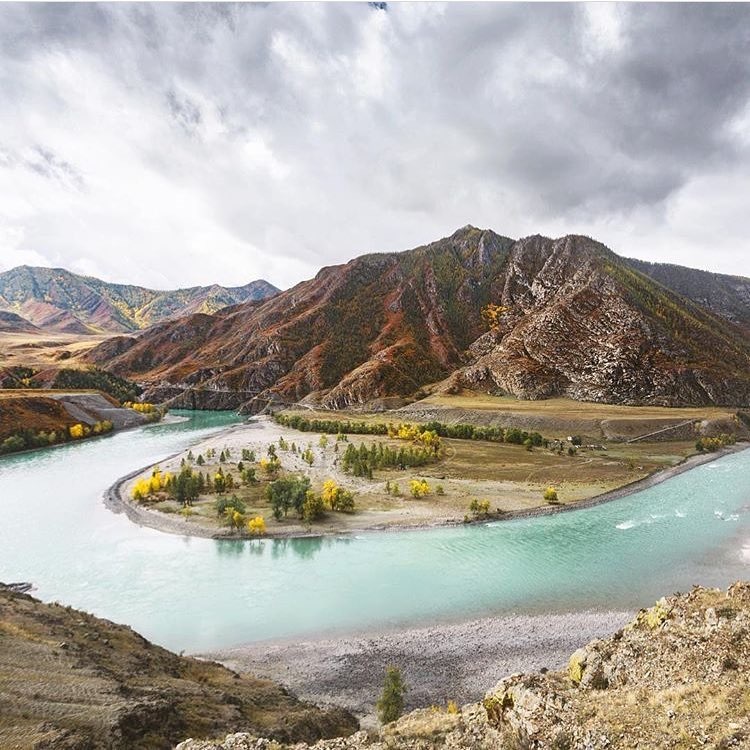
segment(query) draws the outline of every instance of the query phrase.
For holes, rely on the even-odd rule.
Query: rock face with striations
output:
[[[750,341],[744,329],[644,275],[599,243],[578,235],[555,240],[537,236],[514,241],[487,230],[466,227],[437,242],[405,252],[361,256],[344,265],[322,269],[316,277],[263,302],[248,303],[207,315],[195,315],[158,325],[140,335],[114,338],[91,352],[91,359],[158,389],[173,389],[178,403],[205,404],[242,400],[248,410],[258,410],[270,401],[293,402],[304,400],[329,408],[352,408],[392,397],[418,397],[423,386],[440,381],[445,390],[468,387],[533,399],[564,395],[581,400],[634,404],[693,405],[747,405],[750,401]],[[489,331],[483,321],[481,310],[490,303],[506,308]]]

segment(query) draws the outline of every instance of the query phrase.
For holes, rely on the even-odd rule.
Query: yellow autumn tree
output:
[[[76,439],[81,439],[84,435],[84,428],[82,424],[78,423],[79,424],[72,425],[69,429],[69,433],[71,438]]]
[[[257,516],[247,521],[247,529],[250,534],[254,536],[263,536],[266,532],[266,524],[264,518],[261,516]]]
[[[151,493],[151,485],[150,478],[142,478],[137,480],[132,489],[132,495],[133,499],[140,502],[146,499]]]
[[[501,317],[505,314],[510,311],[511,308],[504,306],[490,303],[481,308],[481,317],[487,327],[491,329],[499,326]]]
[[[164,485],[163,482],[163,477],[160,469],[156,468],[152,473],[152,475],[149,481],[150,494],[154,494],[162,490]]]

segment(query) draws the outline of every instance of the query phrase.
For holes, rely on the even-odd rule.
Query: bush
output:
[[[402,715],[404,707],[404,696],[408,689],[402,677],[401,670],[393,666],[389,666],[386,670],[386,674],[382,693],[377,702],[377,710],[380,721],[385,724],[395,721]]]
[[[544,492],[543,496],[545,501],[549,504],[558,504],[559,500],[557,492],[555,488],[550,486]]]
[[[429,494],[430,490],[429,485],[426,480],[422,479],[421,480],[412,480],[410,483],[410,491],[413,497],[417,499],[421,498]]]
[[[488,516],[490,511],[490,501],[486,499],[481,500],[475,499],[471,501],[469,508],[475,518]]]

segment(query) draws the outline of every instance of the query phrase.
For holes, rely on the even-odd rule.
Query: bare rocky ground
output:
[[[414,711],[381,728],[315,744],[316,750],[612,750],[648,750],[702,748],[717,750],[750,747],[750,583],[737,582],[725,592],[697,587],[692,592],[663,598],[648,610],[641,610],[631,622],[608,638],[594,640],[574,653],[563,670],[512,675],[501,680],[481,700],[459,708],[435,707]],[[176,750],[283,750],[287,747],[249,734],[236,734],[215,742],[184,741]],[[305,750],[310,746],[297,743],[294,750]]]

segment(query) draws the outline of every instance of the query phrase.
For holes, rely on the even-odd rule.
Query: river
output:
[[[240,419],[234,413],[176,412],[190,419],[178,423],[154,425],[98,439],[0,459],[0,581],[33,581],[40,599],[57,600],[131,626],[150,639],[175,650],[207,651],[274,637],[288,637],[465,618],[489,614],[637,608],[676,590],[687,590],[693,583],[722,586],[750,574],[750,450],[728,455],[626,498],[575,512],[475,526],[404,532],[370,533],[344,538],[247,541],[220,541],[170,535],[137,525],[105,508],[101,495],[118,477],[163,458]]]

